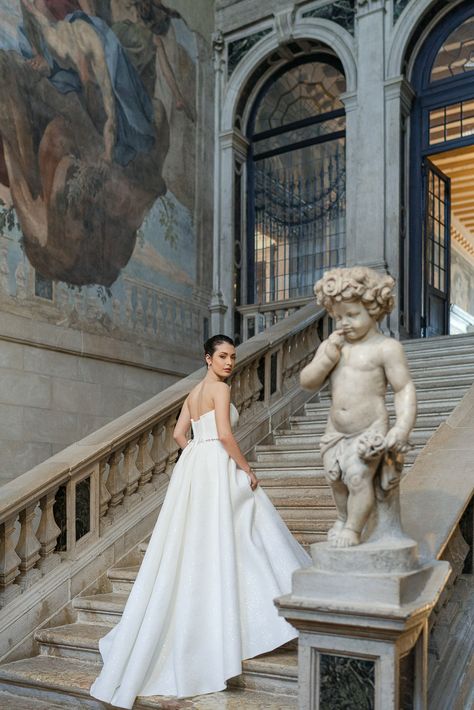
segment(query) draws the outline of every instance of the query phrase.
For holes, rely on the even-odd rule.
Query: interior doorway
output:
[[[409,282],[409,304],[408,332],[413,336],[427,337],[465,332],[474,329],[474,6],[470,3],[462,3],[444,18],[431,32],[416,58],[411,78],[416,95],[411,116],[410,171]]]
[[[436,154],[431,156],[431,162],[444,179],[444,186],[438,186],[439,192],[445,194],[448,198],[446,209],[447,215],[445,230],[447,234],[445,252],[442,256],[443,244],[437,245],[437,260],[441,265],[444,261],[447,267],[448,299],[448,320],[446,329],[449,335],[474,330],[474,145],[472,145]],[[440,235],[444,227],[440,226],[436,231]],[[441,272],[438,277],[438,283],[441,283]]]

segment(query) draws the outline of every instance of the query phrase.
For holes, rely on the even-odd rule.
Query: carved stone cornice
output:
[[[289,42],[293,38],[295,21],[296,10],[293,8],[274,13],[275,21],[275,29],[277,36],[279,45],[283,46]]]

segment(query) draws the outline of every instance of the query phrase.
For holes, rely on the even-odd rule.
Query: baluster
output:
[[[107,515],[111,498],[111,494],[107,487],[108,463],[107,459],[103,459],[99,463],[100,498],[99,517],[99,524],[100,536],[104,533],[105,529],[112,524],[113,520]]]
[[[106,486],[110,494],[109,507],[109,514],[115,516],[117,512],[116,509],[122,502],[124,495],[124,491],[126,483],[123,479],[120,463],[122,456],[122,451],[119,450],[112,453],[108,460],[109,468],[109,474],[107,479]]]
[[[173,437],[173,433],[176,423],[177,415],[175,414],[167,419],[165,427],[165,448],[167,452],[167,457],[165,473],[169,475],[177,459],[179,448]]]
[[[143,303],[144,294],[140,294],[137,288],[137,296],[135,313],[136,319],[135,323],[137,331],[145,331],[143,320],[144,316],[144,312]]]
[[[21,560],[15,550],[13,542],[13,538],[15,530],[15,522],[18,515],[15,514],[0,524],[0,609],[21,593],[21,588],[15,581],[20,572],[19,567]]]
[[[242,403],[243,397],[242,399],[241,384],[241,373],[237,373],[232,380],[231,389],[231,398],[235,406],[238,410],[240,415],[242,408]]]
[[[154,325],[154,319],[153,298],[153,294],[150,290],[148,293],[147,304],[146,316],[147,326],[147,331],[150,336],[153,336],[155,332]]]
[[[140,437],[138,441],[139,450],[137,457],[136,464],[140,473],[139,484],[140,490],[149,483],[152,477],[154,468],[154,462],[148,450],[149,432],[145,432]]]
[[[133,311],[132,292],[132,288],[128,283],[125,288],[126,297],[125,304],[125,323],[129,328],[133,328]]]
[[[36,533],[36,537],[40,544],[40,559],[38,563],[38,567],[44,575],[62,562],[60,555],[54,552],[58,537],[62,531],[55,521],[53,510],[58,486],[40,499],[41,517],[39,525]]]
[[[251,374],[250,378],[252,394],[252,403],[254,407],[258,401],[259,402],[261,397],[261,393],[263,389],[263,384],[260,379],[258,373],[259,361],[255,360],[251,367]]]
[[[124,480],[126,481],[125,496],[128,498],[134,494],[138,488],[141,473],[136,464],[136,457],[137,441],[135,440],[128,443],[124,452],[124,461],[123,466]]]
[[[16,548],[16,552],[19,556],[21,561],[19,566],[20,574],[18,582],[23,589],[28,589],[41,575],[40,570],[35,568],[36,563],[40,559],[40,555],[39,551],[41,546],[33,531],[33,522],[35,515],[36,503],[28,506],[19,513],[20,535]]]
[[[240,374],[240,385],[241,407],[240,415],[244,420],[248,414],[248,409],[252,401],[252,394],[249,381],[250,373],[250,367],[246,365],[243,369]]]
[[[150,453],[154,463],[154,470],[153,477],[157,479],[165,472],[168,455],[165,444],[165,437],[166,429],[164,423],[160,422],[153,427],[152,432],[152,445]]]
[[[0,288],[5,294],[10,295],[9,278],[9,271],[8,258],[9,244],[6,240],[2,246],[1,253],[2,254],[0,262]]]
[[[109,506],[109,502],[111,499],[111,494],[108,489],[106,484],[107,478],[107,460],[102,459],[99,464],[100,495],[100,518],[103,518],[106,514]]]

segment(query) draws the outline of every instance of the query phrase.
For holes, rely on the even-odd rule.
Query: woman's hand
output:
[[[250,485],[252,490],[254,491],[257,487],[259,483],[259,482],[253,470],[249,468],[249,469],[246,473],[250,480]]]

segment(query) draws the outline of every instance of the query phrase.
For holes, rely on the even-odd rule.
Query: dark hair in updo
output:
[[[227,343],[235,347],[234,341],[229,337],[220,333],[209,338],[204,344],[204,354],[212,357],[216,350],[218,346],[222,343]]]

